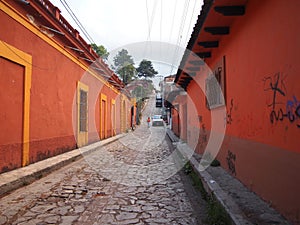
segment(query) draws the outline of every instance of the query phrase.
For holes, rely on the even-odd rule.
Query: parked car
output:
[[[152,126],[164,126],[164,122],[162,116],[163,115],[153,115],[152,118]]]

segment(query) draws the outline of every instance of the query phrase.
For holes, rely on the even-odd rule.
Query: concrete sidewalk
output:
[[[116,136],[97,142],[87,146],[64,153],[29,165],[6,173],[0,174],[0,196],[10,192],[28,184],[52,172],[53,171],[58,169],[80,158],[85,154],[87,154],[91,152],[100,146],[104,146],[117,140],[126,134],[121,134]]]
[[[256,224],[263,225],[272,225],[276,224],[285,225],[291,224],[285,220],[277,211],[272,208],[256,194],[248,189],[238,180],[225,171],[222,167],[209,167],[204,171],[199,171],[199,163],[201,159],[201,155],[194,153],[192,157],[189,160],[194,170],[202,181],[204,187],[208,193],[213,194],[229,215],[233,224],[238,225]],[[183,155],[191,155],[191,151],[193,152],[186,143],[181,142],[177,136],[169,129],[167,129],[167,133],[177,150]]]

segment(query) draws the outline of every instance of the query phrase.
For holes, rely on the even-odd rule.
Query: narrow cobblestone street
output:
[[[130,132],[124,137],[104,147],[100,147],[90,154],[86,155],[81,159],[68,165],[29,185],[23,187],[2,198],[0,202],[0,224],[40,224],[153,224],[202,224],[205,217],[205,203],[193,187],[189,177],[181,171],[178,172],[179,168],[174,159],[172,145],[166,136],[164,127],[148,127],[143,117],[142,123],[134,132]],[[158,109],[154,107],[154,97],[148,103],[143,113],[145,117],[155,114]]]

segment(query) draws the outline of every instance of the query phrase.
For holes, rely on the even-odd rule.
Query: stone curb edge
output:
[[[104,140],[102,140],[84,147],[73,150],[35,163],[29,165],[25,167],[20,168],[1,174],[0,175],[0,197],[19,188],[27,185],[58,169],[79,159],[83,157],[83,155],[88,154],[96,150],[97,147],[104,146],[116,141],[127,134],[121,134]]]
[[[217,182],[213,180],[212,176],[206,171],[200,171],[199,168],[199,162],[193,157],[192,156],[189,160],[194,170],[198,176],[200,178],[207,193],[213,194],[217,200],[222,206],[228,214],[232,222],[232,224],[237,225],[251,225],[254,223],[252,223],[243,216],[244,214],[243,212],[230,196],[221,188]]]
[[[210,194],[213,194],[228,214],[230,218],[233,225],[254,225],[250,221],[246,219],[243,212],[230,196],[221,188],[217,182],[213,180],[212,176],[206,171],[199,171],[199,163],[193,156],[188,159],[195,172],[201,180],[203,184],[205,191]],[[188,147],[185,143],[181,143],[179,139],[173,134],[173,132],[168,129],[167,134],[170,139],[173,143],[177,150],[181,153],[183,157],[190,155],[193,150]]]

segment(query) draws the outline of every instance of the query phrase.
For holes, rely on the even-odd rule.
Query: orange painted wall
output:
[[[178,95],[173,103],[174,106],[175,104],[175,109],[171,110],[173,111],[172,118],[174,119],[173,124],[173,130],[176,135],[182,140],[186,142],[187,140],[187,122],[188,118],[187,113],[187,102],[186,95]]]
[[[267,105],[272,103],[274,91],[265,89],[270,88],[271,83],[275,84],[275,77],[278,73],[280,77],[278,87],[285,92],[285,97],[278,93],[277,94],[276,102],[282,103],[275,106],[276,114],[281,107],[286,114],[286,105],[288,101],[294,102],[293,97],[298,98],[293,107],[297,107],[300,97],[300,90],[298,86],[297,77],[300,67],[298,62],[300,45],[297,43],[300,37],[300,33],[297,28],[300,21],[297,11],[300,1],[289,1],[285,2],[278,0],[273,2],[265,1],[250,1],[247,7],[246,15],[241,18],[236,19],[235,23],[231,26],[231,32],[229,36],[223,38],[220,42],[220,48],[213,52],[213,58],[206,61],[212,67],[224,54],[226,58],[227,88],[227,103],[233,98],[233,113],[238,110],[235,121],[239,123],[239,127],[228,126],[228,133],[237,136],[247,139],[253,139],[263,143],[280,147],[293,151],[300,152],[296,134],[299,133],[300,117],[296,116],[295,108],[291,112],[295,118],[294,122],[290,122],[288,118],[283,118],[283,121],[276,121],[272,124],[270,121],[270,113],[273,109]]]
[[[21,166],[22,153],[23,121],[23,109],[24,87],[24,68],[21,66],[4,58],[0,58],[0,85],[2,84],[0,97],[1,107],[0,113],[1,123],[0,146],[0,151],[1,155],[0,159],[1,171],[7,171]]]
[[[121,110],[116,110],[116,133],[119,134],[121,133]],[[121,95],[118,95],[116,99],[116,102],[115,103],[117,108],[120,109],[121,107]]]
[[[247,186],[268,202],[293,223],[299,224],[300,212],[299,202],[300,196],[300,178],[298,174],[300,170],[300,150],[299,146],[300,130],[300,96],[299,79],[300,65],[298,61],[300,57],[300,32],[298,28],[300,21],[300,16],[298,12],[300,1],[283,1],[279,0],[267,1],[252,0],[247,3],[245,16],[237,17],[230,27],[230,35],[221,37],[218,48],[212,50],[212,58],[205,60],[212,69],[224,55],[226,59],[226,89],[227,115],[224,115],[224,120],[227,125],[225,140],[217,158],[221,161],[222,166],[239,179]],[[204,95],[193,80],[188,87],[188,93],[197,105],[198,111],[203,123],[210,129],[210,112],[206,109]],[[287,116],[279,117],[277,121],[273,115],[273,123],[269,116],[274,113],[282,112],[290,115],[290,120]],[[206,75],[198,73],[196,78],[199,83],[204,82]],[[205,143],[201,143],[200,137],[197,151],[201,153],[205,148]],[[276,104],[272,105],[274,93],[276,91]],[[270,89],[276,85],[278,91]]]
[[[112,126],[113,122],[112,111],[112,100],[114,100],[116,99],[118,95],[109,88],[107,86],[103,86],[102,92],[105,93],[106,93],[107,97],[107,126],[106,137],[111,137],[112,135],[112,131],[113,127]]]
[[[112,136],[111,109],[111,105],[112,99],[116,99],[119,93],[110,86],[109,87],[94,77],[86,74],[84,69],[61,52],[52,46],[33,32],[28,29],[22,24],[17,22],[12,18],[0,10],[1,29],[6,31],[0,33],[0,40],[11,45],[32,56],[32,77],[30,95],[30,144],[29,158],[31,163],[68,151],[77,147],[75,138],[77,129],[73,130],[73,124],[72,113],[74,104],[76,104],[76,97],[78,80],[89,87],[88,93],[89,109],[88,119],[89,133],[88,132],[89,143],[99,140],[100,116],[99,100],[100,92],[107,96],[107,137]],[[19,78],[22,73],[22,69],[11,63],[0,60],[0,84],[1,90],[7,89],[6,93],[2,91],[0,99],[3,104],[8,105],[10,101],[16,104],[10,104],[4,115],[0,114],[1,121],[3,121],[7,113],[10,116],[6,122],[0,122],[6,131],[0,138],[0,149],[1,153],[0,172],[4,172],[21,166],[20,156],[22,148],[20,147],[22,134],[22,103],[23,99],[22,92],[22,78]],[[20,86],[17,90],[11,86],[17,84]],[[89,66],[87,62],[81,60],[82,64]],[[12,164],[4,163],[9,158]],[[116,101],[117,111],[120,110]],[[64,43],[55,42],[62,46]],[[12,83],[13,78],[18,82]],[[77,112],[74,115],[76,122]],[[3,76],[4,73],[11,76]],[[13,65],[7,66],[8,63]]]
[[[171,110],[172,118],[172,129],[175,135],[179,137],[180,137],[180,119],[178,111],[176,108],[174,108]]]
[[[76,144],[73,136],[72,121],[69,116],[72,108],[73,98],[76,88],[76,80],[80,78],[82,70],[59,52],[37,36],[9,17],[0,12],[2,25],[7,32],[1,32],[0,39],[31,55],[33,59],[31,94],[30,117],[30,161],[34,162],[75,148]],[[4,82],[0,84],[6,85]]]

